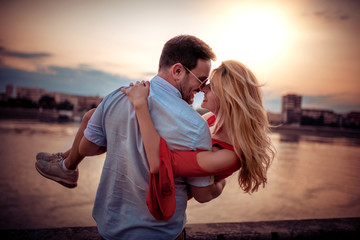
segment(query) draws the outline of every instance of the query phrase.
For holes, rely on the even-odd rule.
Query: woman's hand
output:
[[[147,105],[147,99],[149,95],[150,83],[151,82],[146,81],[142,81],[140,82],[138,81],[134,84],[130,83],[129,89],[121,88],[120,90],[127,95],[134,108],[140,107],[144,105],[148,106]]]
[[[134,107],[135,112],[139,126],[146,154],[150,169],[151,172],[155,172],[159,170],[160,154],[160,137],[152,121],[148,106],[147,98],[149,97],[150,82],[141,81],[143,82],[137,82],[134,84],[130,84],[128,89],[123,88],[120,90],[128,96],[130,101]]]

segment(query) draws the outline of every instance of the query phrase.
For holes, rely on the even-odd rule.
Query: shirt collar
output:
[[[182,96],[179,90],[169,83],[169,82],[157,75],[151,80],[151,83],[155,84],[167,91],[170,94],[175,96],[179,98],[182,98]]]

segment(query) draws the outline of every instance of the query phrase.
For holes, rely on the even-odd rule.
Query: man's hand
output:
[[[213,184],[206,187],[198,187],[190,185],[190,189],[193,196],[195,200],[201,203],[204,203],[216,198],[221,194],[224,188],[226,183],[225,179],[217,182],[214,182]]]

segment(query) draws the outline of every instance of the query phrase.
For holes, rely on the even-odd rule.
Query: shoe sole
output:
[[[77,183],[73,184],[75,183],[70,184],[65,182],[60,179],[56,178],[52,176],[50,176],[44,173],[37,167],[36,163],[35,162],[35,167],[38,172],[44,177],[48,179],[52,180],[68,188],[73,188],[77,187]]]

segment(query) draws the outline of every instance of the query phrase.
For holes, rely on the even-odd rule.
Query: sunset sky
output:
[[[113,90],[132,81],[145,79],[150,80],[157,72],[158,62],[163,45],[168,39],[180,34],[190,34],[199,37],[212,47],[218,58],[213,67],[217,66],[224,60],[235,59],[244,63],[256,74],[260,82],[266,84],[263,88],[265,109],[269,111],[281,112],[281,95],[289,93],[296,93],[303,96],[303,108],[329,109],[341,113],[360,109],[360,0],[254,0],[250,1],[186,0],[180,1],[170,0],[88,1],[16,0],[11,1],[0,0],[0,92],[4,92],[7,84],[18,86],[43,88],[49,91],[67,92],[75,94],[105,96]],[[194,106],[199,106],[202,96],[198,93]]]

